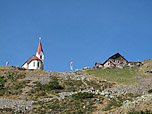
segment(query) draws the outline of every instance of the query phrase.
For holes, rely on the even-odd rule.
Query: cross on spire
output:
[[[39,41],[41,41],[41,37],[39,37]]]

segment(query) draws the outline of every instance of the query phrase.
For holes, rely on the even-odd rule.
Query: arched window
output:
[[[40,59],[42,59],[42,55],[40,55]]]

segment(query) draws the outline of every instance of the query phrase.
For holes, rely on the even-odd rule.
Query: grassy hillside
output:
[[[147,76],[151,76],[152,70],[152,59],[148,59],[150,60],[146,60],[142,62],[143,65],[139,67],[139,71],[138,71],[140,75]]]
[[[132,68],[116,69],[96,69],[84,71],[80,71],[79,73],[88,73],[88,74],[101,79],[105,79],[109,81],[116,82],[120,84],[135,84],[137,80],[135,80],[136,76],[141,76],[143,77],[148,76],[152,76],[152,59],[147,60],[143,61],[141,66],[140,67]]]
[[[90,75],[92,75],[99,78],[108,80],[109,81],[116,82],[122,84],[131,84],[135,83],[134,77],[135,77],[138,71],[138,70],[139,69],[135,68],[130,69],[132,68],[127,68],[123,69],[98,69],[88,70],[84,72],[87,73]]]

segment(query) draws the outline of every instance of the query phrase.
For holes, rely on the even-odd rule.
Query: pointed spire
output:
[[[41,43],[41,37],[39,37],[39,44],[37,52],[39,55],[41,51],[42,53],[43,51]]]

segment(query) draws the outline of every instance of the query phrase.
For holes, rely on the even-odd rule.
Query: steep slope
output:
[[[96,110],[96,106],[93,106],[103,100],[98,94],[102,91],[107,88],[113,87],[115,84],[110,82],[99,80],[95,80],[86,76],[82,75],[78,75],[74,73],[60,73],[48,71],[34,70],[18,70],[18,68],[12,67],[9,66],[7,69],[6,65],[3,69],[1,65],[0,76],[0,85],[2,85],[0,89],[0,108],[1,112],[6,113],[32,113],[64,113],[62,112],[69,113],[80,112],[84,113],[86,112],[90,113]]]
[[[152,64],[152,60],[142,61],[143,65],[137,68],[129,69],[131,68],[119,69],[104,69],[106,70],[98,69],[93,69],[79,72],[75,73],[62,73],[50,71],[34,70],[25,70],[18,67],[8,66],[0,66],[0,112],[3,114],[25,113],[30,114],[43,114],[47,113],[54,114],[73,114],[77,113],[89,114],[104,114],[108,113],[113,114],[126,114],[131,111],[148,110],[152,111],[151,104],[152,94],[148,93],[148,89],[152,89],[152,76],[151,72]]]

